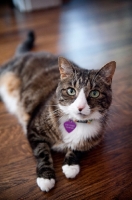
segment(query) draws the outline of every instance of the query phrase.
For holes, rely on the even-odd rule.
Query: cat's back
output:
[[[58,60],[57,56],[55,56],[49,53],[42,52],[40,53],[27,53],[20,56],[15,57],[10,61],[3,65],[0,73],[0,83],[2,90],[1,95],[2,93],[3,96],[6,90],[6,94],[10,95],[14,94],[14,91],[18,93],[21,104],[25,107],[27,112],[31,113],[34,108],[41,102],[43,101],[43,102],[47,100],[53,92],[54,92],[58,82],[59,76],[58,64]],[[3,89],[4,87],[4,91],[3,93]]]
[[[43,71],[47,72],[53,69],[55,67],[58,74],[58,67],[57,69],[58,61],[58,57],[50,53],[45,52],[41,52],[37,53],[29,52],[30,53],[25,53],[21,55],[14,57],[1,66],[0,70],[0,74],[6,74],[4,73],[11,71],[9,72],[14,72],[17,76],[21,77],[26,74],[29,75],[34,75],[39,73],[37,72]]]
[[[13,70],[18,77],[20,77],[22,84],[22,90],[28,89],[28,87],[36,87],[33,89],[43,89],[43,87],[48,86],[48,87],[53,86],[54,88],[56,84],[57,84],[59,76],[58,64],[58,60],[57,56],[55,56],[49,53],[43,52],[39,52],[41,53],[28,53],[23,56],[18,58],[18,65],[14,66],[14,68]]]

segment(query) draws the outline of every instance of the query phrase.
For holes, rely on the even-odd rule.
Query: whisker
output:
[[[57,105],[44,105],[47,106],[59,106]]]
[[[112,102],[111,106],[121,106],[121,105],[113,103]]]
[[[59,118],[59,113],[63,113],[62,112],[60,109],[60,108],[57,109],[53,111],[50,111],[49,115],[45,118],[48,119],[52,116],[58,116]],[[58,111],[59,111],[59,112],[58,113]]]
[[[113,127],[112,129],[113,123],[111,127],[108,122],[109,121],[102,120],[106,123],[106,127],[107,125],[111,130],[112,131],[113,131]]]
[[[63,114],[58,120],[59,123],[59,120],[63,118],[63,117],[67,115],[68,114]]]
[[[108,114],[112,114],[121,115],[119,113],[112,109],[110,109]]]
[[[57,111],[60,109],[56,109],[56,111],[55,109],[52,113],[51,110],[47,117],[46,119],[47,119],[52,116],[55,115],[56,115],[57,117],[58,113]]]

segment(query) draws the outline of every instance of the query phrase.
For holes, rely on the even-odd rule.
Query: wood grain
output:
[[[110,118],[107,125],[106,134],[101,144],[97,147],[89,152],[85,153],[81,162],[81,171],[75,180],[67,180],[62,173],[61,166],[63,161],[64,155],[60,153],[53,152],[54,164],[57,180],[55,188],[48,193],[44,193],[40,191],[36,184],[36,175],[35,171],[36,163],[26,137],[23,132],[15,117],[7,113],[6,109],[0,101],[0,200],[32,199],[67,200],[75,199],[79,200],[83,199],[98,200],[128,200],[132,199],[132,110],[132,25],[132,1],[121,1],[69,1],[61,7],[53,9],[36,11],[29,13],[22,13],[5,5],[0,6],[0,62],[1,64],[12,57],[17,46],[24,38],[28,30],[33,29],[36,34],[36,43],[33,51],[39,51],[44,50],[67,57],[77,63],[81,66],[87,68],[97,68],[101,67],[111,60],[117,61],[117,68],[113,82],[113,102],[110,111]]]

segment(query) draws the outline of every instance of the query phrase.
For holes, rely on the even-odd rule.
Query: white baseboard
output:
[[[60,0],[13,0],[14,5],[22,12],[30,12],[30,11],[39,9],[52,7],[61,5],[62,1]]]

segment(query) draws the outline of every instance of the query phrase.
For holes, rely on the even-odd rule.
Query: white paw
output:
[[[37,183],[39,187],[42,191],[46,191],[47,192],[54,187],[55,183],[55,180],[53,179],[49,179],[39,178],[38,176],[37,181]]]
[[[75,178],[76,176],[80,171],[80,166],[78,165],[69,165],[65,164],[67,165],[62,166],[62,170],[66,177],[69,178]]]

